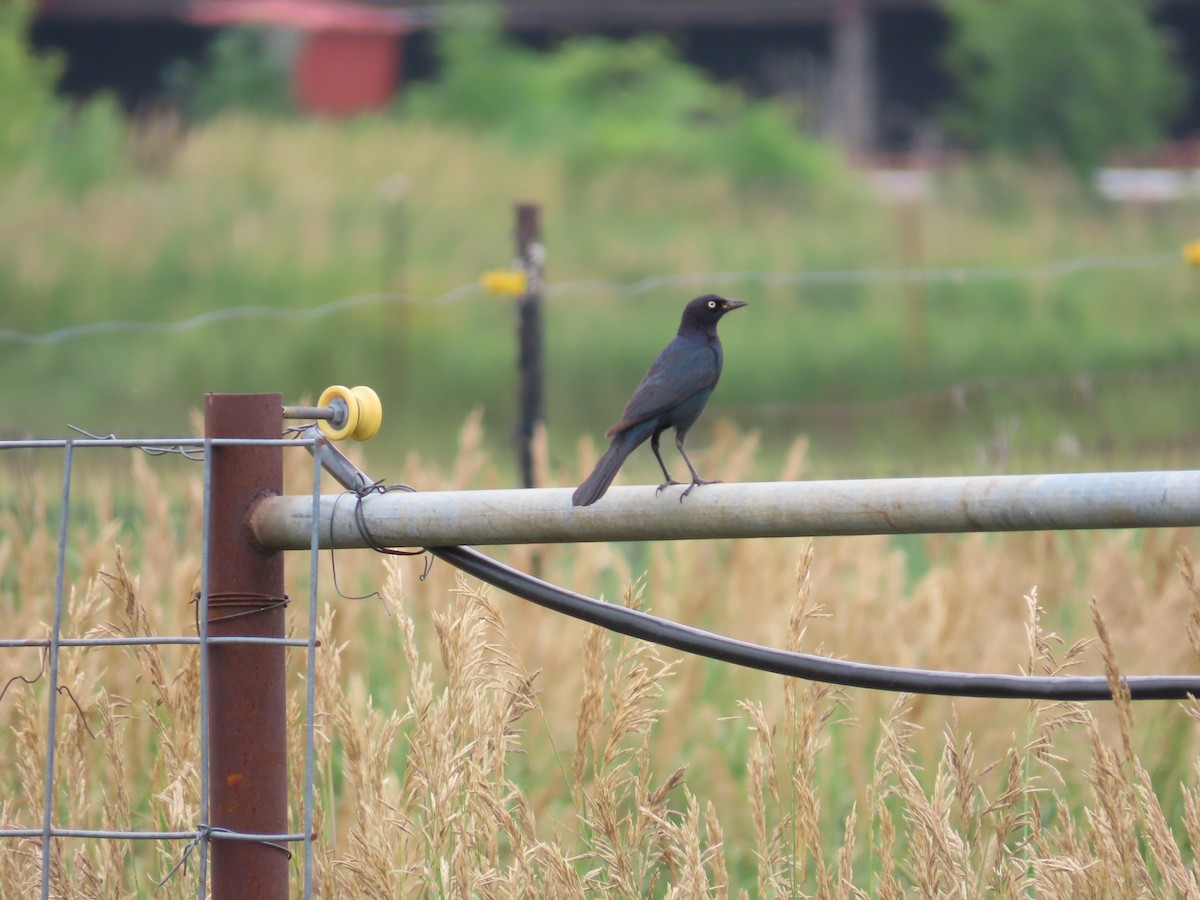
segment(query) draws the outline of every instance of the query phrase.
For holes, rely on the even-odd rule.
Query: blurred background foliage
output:
[[[114,99],[103,94],[76,106],[56,96],[55,87],[63,66],[55,57],[35,54],[25,40],[32,13],[32,0],[11,0],[0,6],[0,108],[4,111],[0,119],[0,176],[9,176],[18,169],[32,167],[56,187],[76,196],[116,173],[121,163],[125,125]]]
[[[687,298],[712,288],[751,301],[751,308],[726,324],[727,371],[702,429],[728,421],[759,430],[771,449],[810,434],[814,467],[827,474],[1178,463],[1198,443],[1188,401],[1200,325],[1194,313],[1194,275],[1175,261],[1180,244],[1200,231],[1194,200],[1168,205],[1109,205],[1066,167],[1025,163],[1001,134],[974,130],[981,154],[936,173],[925,199],[890,205],[806,127],[805,110],[713,83],[658,39],[572,38],[543,53],[506,40],[488,8],[470,10],[439,35],[440,74],[406,89],[388,113],[338,121],[291,116],[276,39],[262,32],[231,29],[214,42],[208,62],[173,73],[180,108],[126,122],[103,96],[72,108],[53,94],[57,63],[32,55],[23,39],[31,8],[25,1],[0,8],[0,95],[8,101],[0,155],[5,203],[0,213],[0,294],[6,298],[0,382],[9,397],[37,397],[37,403],[9,404],[3,432],[63,435],[68,422],[102,432],[161,434],[186,431],[205,391],[279,390],[292,400],[333,383],[376,385],[387,412],[379,453],[444,450],[469,412],[480,407],[497,444],[508,437],[515,409],[515,326],[510,302],[472,289],[480,273],[513,259],[512,203],[542,204],[547,252],[547,401],[552,453],[567,455],[581,434],[599,438],[670,333]],[[1154,40],[1133,39],[1132,14],[1106,2],[1089,8],[1107,27],[1080,26],[1089,59],[1104,51],[1129,74],[1162,49]],[[971,278],[970,269],[1032,266],[1084,258],[1143,260],[1142,264]],[[989,19],[966,1],[955,6],[967,57]],[[1072,115],[1112,118],[1109,94],[1076,94]],[[26,338],[110,320],[139,324],[60,340]],[[1076,51],[1014,39],[988,54]],[[907,269],[963,270],[927,283],[894,274]],[[344,299],[353,305],[314,318],[298,315]],[[194,317],[209,317],[186,329],[161,329]],[[984,110],[965,88],[962,109]],[[808,282],[795,273],[842,273]],[[240,318],[221,311],[263,308]]]
[[[948,118],[960,134],[980,146],[1036,161],[1039,157],[1062,160],[1085,179],[1115,151],[1149,147],[1159,142],[1187,95],[1187,85],[1170,39],[1153,26],[1145,0],[1005,0],[950,0],[948,8],[955,26],[946,61],[960,90],[960,99]]]
[[[203,122],[224,113],[238,112],[270,116],[286,115],[293,112],[287,77],[288,42],[285,34],[262,27],[245,26],[224,29],[215,37],[201,61],[178,60],[171,64],[165,74],[166,85],[192,119]]]
[[[641,165],[678,172],[720,167],[742,182],[815,181],[835,177],[839,170],[833,150],[798,130],[801,112],[775,101],[750,99],[738,89],[716,83],[683,62],[667,40],[650,35],[619,41],[598,37],[576,37],[564,41],[548,54],[519,47],[504,37],[496,6],[465,7],[455,25],[439,30],[437,46],[441,66],[438,80],[403,91],[398,104],[402,117],[448,123],[501,134],[516,147],[551,146],[559,151],[568,170],[583,177],[610,166]]]

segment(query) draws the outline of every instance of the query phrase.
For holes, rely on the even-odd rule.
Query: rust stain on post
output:
[[[277,834],[287,833],[287,789],[285,651],[282,646],[229,644],[209,646],[210,825],[250,833]],[[250,509],[260,498],[282,493],[282,450],[280,446],[213,446],[209,576],[209,636],[285,637],[284,561],[282,552],[264,553],[257,544],[247,522]],[[212,898],[284,899],[288,897],[288,856],[278,848],[248,841],[216,839],[211,842]],[[221,395],[206,395],[206,437],[278,439],[282,430],[282,400],[279,394]]]

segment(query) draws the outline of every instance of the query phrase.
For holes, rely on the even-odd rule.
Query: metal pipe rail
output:
[[[679,503],[680,486],[658,493],[650,486],[612,488],[596,506],[572,508],[568,489],[423,492],[400,491],[364,496],[356,516],[357,499],[330,495],[321,497],[319,530],[322,547],[363,548],[372,544],[394,547],[684,539],[1167,527],[1200,526],[1200,471],[1123,472],[718,484],[702,486]],[[251,515],[251,527],[258,543],[268,550],[309,549],[314,505],[310,496],[275,496],[261,500]]]
[[[831,659],[747,643],[581,595],[510,568],[467,546],[426,546],[429,553],[509,593],[552,610],[636,638],[744,666],[791,676],[845,685],[914,693],[1003,698],[1070,700],[1110,700],[1112,687],[1106,677],[1052,677],[997,675],[898,668]],[[323,468],[357,499],[351,506],[361,539],[380,548],[378,537],[368,530],[358,498],[377,496],[383,489],[323,437],[305,443]],[[1178,699],[1200,695],[1200,679],[1184,676],[1132,676],[1123,678],[1131,699]],[[321,506],[317,502],[307,522],[320,527]],[[336,499],[327,517],[327,528],[334,529],[338,506]],[[312,530],[310,547],[316,547],[320,534]],[[536,491],[499,493],[531,495]],[[558,495],[565,491],[539,492]],[[408,489],[407,496],[420,496]]]

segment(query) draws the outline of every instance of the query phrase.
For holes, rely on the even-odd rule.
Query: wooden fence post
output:
[[[518,420],[517,433],[518,465],[522,483],[528,489],[536,486],[533,445],[538,424],[544,422],[544,383],[542,310],[544,249],[541,242],[540,210],[537,205],[523,203],[516,206],[516,241],[518,258],[526,277],[525,291],[517,301],[518,333]]]

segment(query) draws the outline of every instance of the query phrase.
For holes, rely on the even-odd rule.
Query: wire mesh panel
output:
[[[315,681],[318,573],[315,532],[311,565],[297,580],[308,581],[307,637],[270,638],[210,635],[208,572],[212,552],[210,522],[214,446],[249,443],[306,446],[303,440],[246,441],[215,439],[126,440],[0,441],[0,609],[0,757],[8,763],[0,804],[0,895],[16,889],[20,896],[69,896],[96,890],[125,895],[208,896],[210,845],[216,841],[252,841],[269,845],[291,858],[292,895],[313,890],[313,685]],[[287,739],[294,767],[302,770],[299,795],[290,798],[292,825],[284,834],[250,834],[214,827],[209,806],[210,646],[255,643],[307,649],[307,654],[289,655],[288,677],[307,684]],[[321,469],[312,465],[313,502],[319,497]],[[114,460],[114,450],[141,450],[132,459]],[[288,747],[278,747],[272,757],[287,767]]]

